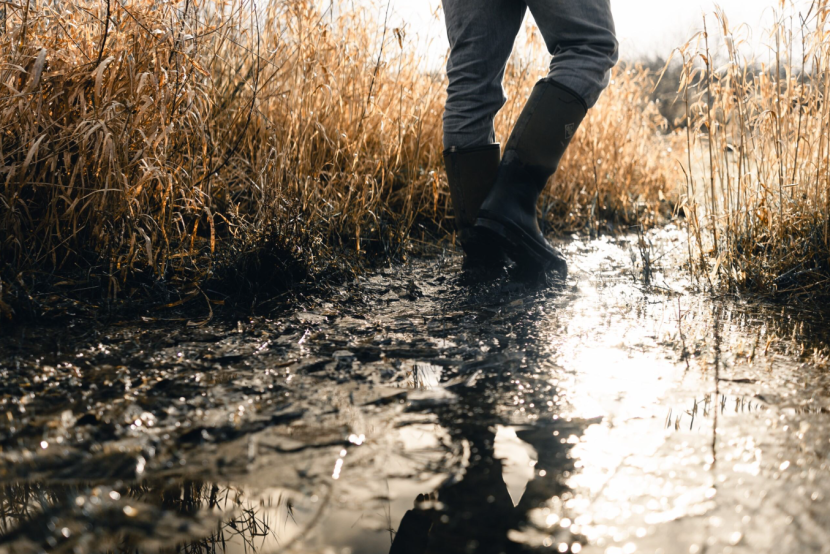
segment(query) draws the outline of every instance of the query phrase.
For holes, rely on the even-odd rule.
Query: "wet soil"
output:
[[[323,298],[308,299],[279,314],[227,323],[149,319],[94,325],[79,320],[58,328],[18,327],[0,339],[0,552],[93,552],[116,551],[387,553],[638,552],[830,552],[830,379],[827,354],[830,337],[823,315],[698,293],[679,267],[685,256],[683,234],[670,227],[653,233],[642,250],[636,236],[567,242],[571,274],[565,283],[532,281],[507,274],[482,284],[464,277],[457,254],[376,271]]]

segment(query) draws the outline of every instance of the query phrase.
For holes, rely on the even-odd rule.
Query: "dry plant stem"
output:
[[[23,20],[20,33],[21,31],[20,41],[18,46],[18,50],[22,50],[25,44],[26,40],[26,35],[28,27],[29,17],[30,4],[31,0],[27,0],[25,10],[23,16]]]
[[[713,239],[713,246],[715,255],[718,255],[717,207],[717,199],[715,189],[715,166],[713,149],[714,149],[715,134],[713,130],[714,123],[712,115],[712,69],[711,54],[709,50],[709,37],[706,22],[706,18],[704,17],[705,60],[706,76],[706,82],[707,100],[706,105],[709,159],[711,212],[710,216]]]
[[[98,55],[96,64],[100,64],[101,62],[105,47],[109,30],[110,19],[111,9],[111,0],[107,0],[107,7],[104,25],[105,25],[104,29],[103,38],[101,39],[101,43]]]
[[[798,5],[782,3],[775,26],[770,29],[769,63],[763,65],[751,55],[747,42],[734,34],[721,10],[717,15],[726,45],[724,69],[715,69],[720,53],[709,50],[712,42],[705,27],[702,53],[691,41],[683,48],[687,97],[696,70],[705,75],[706,92],[697,103],[689,97],[687,142],[691,153],[695,132],[707,127],[708,152],[698,158],[687,156],[685,171],[692,176],[696,164],[708,171],[709,188],[702,192],[706,216],[712,220],[701,226],[699,217],[689,218],[704,240],[695,242],[698,250],[710,249],[718,255],[712,272],[725,270],[724,286],[811,299],[830,296],[830,246],[828,242],[828,209],[830,205],[830,185],[827,160],[830,111],[823,95],[830,83],[830,48],[825,40],[827,0],[817,0],[805,11],[798,12]],[[693,199],[687,202],[696,217],[698,211]],[[797,17],[801,28],[793,29]],[[707,156],[708,166],[700,161]],[[721,191],[715,186],[719,178]]]
[[[365,103],[358,123],[358,127],[362,125],[366,115],[366,111],[372,100],[372,96],[377,78],[377,75],[381,65],[383,57],[383,53],[388,29],[388,19],[391,0],[387,0],[380,44],[377,62],[373,71]]]
[[[368,9],[341,5],[337,14],[306,0],[231,1],[212,4],[191,0],[176,4],[136,0],[103,4],[98,0],[76,0],[60,6],[30,2],[8,11],[9,34],[0,35],[0,127],[0,254],[7,265],[0,277],[6,283],[20,274],[25,283],[50,273],[58,283],[71,273],[79,289],[97,287],[111,300],[150,294],[154,285],[185,298],[218,272],[277,250],[282,261],[297,264],[315,273],[336,265],[349,272],[367,259],[403,256],[421,247],[413,240],[440,241],[453,226],[440,153],[445,76],[422,68],[417,48],[399,29],[366,27]],[[660,116],[647,94],[653,77],[643,67],[622,67],[572,143],[544,200],[547,227],[562,232],[582,231],[591,226],[653,225],[671,212],[677,169],[667,147],[675,139],[658,134]],[[496,120],[497,138],[504,142],[528,92],[545,71],[549,56],[535,29],[527,51],[509,61],[506,81],[509,101]],[[385,45],[393,31],[400,48]]]
[[[691,212],[687,219],[688,228],[694,227],[698,251],[700,255],[700,269],[705,271],[705,261],[703,255],[703,244],[700,229],[700,225],[697,224],[697,215],[698,211],[697,200],[697,196],[694,185],[694,165],[692,162],[692,153],[693,149],[692,132],[693,124],[690,109],[689,87],[691,82],[691,72],[690,74],[691,63],[686,57],[686,53],[684,50],[683,55],[683,69],[684,75],[682,83],[684,95],[684,101],[686,120],[686,146],[688,166],[688,183],[689,185],[687,193],[689,196],[687,202],[691,202]],[[694,267],[692,261],[690,252],[690,270]],[[689,240],[689,247],[691,253],[691,240]]]
[[[779,239],[783,234],[783,227],[784,223],[783,210],[783,174],[782,145],[783,139],[781,129],[782,121],[781,108],[781,87],[779,82],[781,77],[780,56],[780,26],[776,25],[776,44],[776,75],[774,80],[776,95],[776,100],[774,109],[776,138],[774,142],[778,165],[779,215]]]

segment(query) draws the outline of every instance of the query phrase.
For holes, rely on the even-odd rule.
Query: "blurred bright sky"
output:
[[[666,57],[673,48],[682,44],[702,27],[702,17],[704,13],[711,15],[717,5],[724,9],[733,29],[744,23],[749,24],[754,31],[751,42],[757,44],[765,39],[760,31],[765,24],[774,20],[773,8],[778,6],[777,0],[652,0],[611,0],[621,47],[621,54],[624,59],[635,59],[657,55]],[[442,58],[447,48],[447,42],[440,14],[440,0],[391,0],[390,25],[397,28],[403,23],[410,39],[417,37],[417,43],[431,61]],[[797,4],[807,10],[810,4],[808,0],[797,0]],[[385,6],[384,0],[380,7],[382,19]],[[708,20],[714,25],[714,18],[709,16]]]

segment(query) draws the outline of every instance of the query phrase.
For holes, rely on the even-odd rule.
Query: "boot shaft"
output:
[[[504,252],[521,266],[554,269],[564,277],[567,273],[567,265],[561,254],[550,245],[539,228],[536,210],[537,201],[549,178],[554,174],[567,147],[587,112],[586,104],[578,94],[557,83],[543,80],[537,83],[520,115],[508,141],[495,184],[479,211],[479,217],[471,234],[478,238],[473,241],[481,248],[493,240],[500,241]]]
[[[444,159],[455,219],[456,228],[460,233],[473,226],[475,222],[479,209],[492,188],[497,175],[500,159],[500,145],[498,143],[463,149],[452,147],[444,151]]]
[[[556,170],[566,149],[587,112],[587,104],[578,94],[566,87],[555,82],[543,80],[538,82],[535,86],[512,131],[505,150],[505,163],[517,163],[525,168],[531,178],[538,179],[544,177],[545,182]]]
[[[495,185],[483,205],[485,212],[502,215],[526,228],[530,232],[537,233],[536,206],[538,199],[550,176],[554,174],[567,147],[587,112],[584,100],[575,93],[557,83],[542,80],[536,84],[514,127],[507,144]]]

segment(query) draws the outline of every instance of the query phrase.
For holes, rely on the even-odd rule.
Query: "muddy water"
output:
[[[684,256],[683,235],[669,227],[650,236],[650,279],[646,282],[636,237],[567,243],[572,275],[565,284],[530,283],[504,274],[490,284],[467,283],[460,273],[458,256],[415,262],[360,278],[329,298],[304,300],[297,308],[275,316],[223,324],[155,319],[95,325],[81,322],[58,329],[17,329],[0,344],[0,552],[90,552],[119,551],[387,553],[542,552],[830,552],[830,396],[826,346],[830,341],[822,316],[727,298],[713,299],[696,292],[678,267]]]

